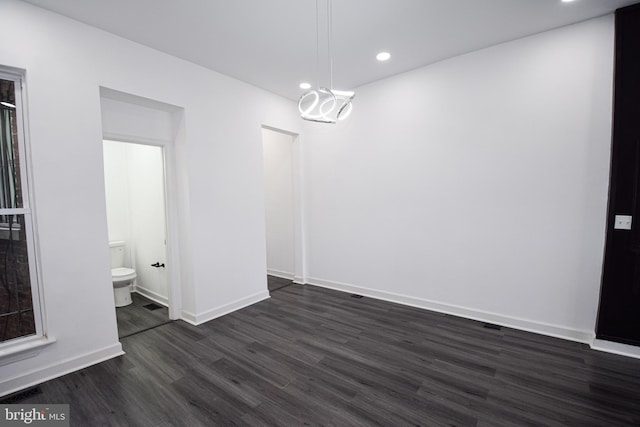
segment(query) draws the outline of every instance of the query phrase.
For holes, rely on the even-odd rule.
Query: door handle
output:
[[[150,265],[153,267],[160,268],[160,267],[165,268],[165,264],[163,262],[162,264],[158,262],[155,263]]]

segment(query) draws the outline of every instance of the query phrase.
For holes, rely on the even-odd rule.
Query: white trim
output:
[[[640,347],[619,343],[608,341],[603,340],[595,339],[591,345],[591,349],[604,352],[640,359]]]
[[[164,185],[165,195],[165,235],[166,239],[165,252],[168,262],[168,296],[169,318],[175,320],[179,318],[182,311],[182,292],[181,287],[183,283],[181,279],[181,271],[182,267],[180,261],[181,250],[180,245],[179,201],[177,189],[177,163],[176,146],[179,136],[175,135],[171,144],[167,144],[163,146]],[[178,122],[176,115],[179,115],[182,120],[183,110],[171,113],[174,127]]]
[[[0,210],[0,215],[4,216],[7,215],[17,215],[32,214],[32,209],[30,208],[3,208],[1,209]]]
[[[554,325],[536,321],[508,316],[490,312],[408,296],[389,292],[370,289],[348,284],[309,277],[306,284],[367,296],[386,301],[424,309],[502,326],[539,334],[588,344],[592,343],[595,337],[594,332],[574,329],[558,325]]]
[[[292,162],[293,188],[294,220],[294,240],[295,272],[294,277],[298,277],[297,283],[304,283],[307,271],[306,248],[306,223],[304,213],[305,200],[303,187],[304,177],[303,153],[302,138],[300,135],[296,135],[293,140],[292,152],[293,156]]]
[[[182,312],[182,320],[196,326],[222,316],[270,298],[268,291],[262,291],[213,309],[208,310],[202,313],[196,314],[185,311]]]
[[[47,346],[56,342],[55,338],[43,336],[33,336],[35,337],[19,339],[15,344],[4,346],[0,349],[0,366],[1,366],[13,363],[36,356]]]
[[[20,190],[22,194],[22,208],[1,210],[3,215],[19,214],[24,216],[24,221],[29,275],[31,291],[32,307],[37,337],[46,340],[47,328],[43,297],[43,281],[41,275],[39,238],[33,199],[35,193],[32,166],[27,99],[27,94],[25,82],[26,71],[22,69],[0,66],[0,78],[14,82],[15,104],[17,139],[14,143],[18,149],[20,176]],[[20,337],[14,341],[10,341],[12,346],[23,349],[22,344],[33,342],[32,337]],[[37,354],[37,352],[27,352],[27,354]],[[22,338],[27,338],[23,342]]]
[[[301,137],[299,133],[282,129],[267,125],[262,125],[260,129],[265,129],[282,134],[288,135],[292,137],[292,158],[291,165],[292,179],[294,246],[294,267],[295,273],[280,272],[288,275],[285,278],[293,280],[297,283],[303,284],[306,276],[306,242],[304,208],[304,197],[303,184],[304,178],[303,155],[302,151],[303,149]],[[271,270],[275,272],[274,276],[280,277],[277,270]],[[263,152],[264,157],[264,144],[262,144]],[[270,268],[266,271],[270,274]]]
[[[116,343],[102,349],[71,358],[43,367],[41,367],[5,380],[0,381],[0,396],[4,396],[73,372],[124,354],[120,343]]]
[[[295,275],[293,274],[295,273],[286,272],[274,269],[267,268],[267,274],[273,276],[281,278],[290,280],[294,280]]]
[[[133,136],[129,135],[103,131],[103,141],[106,140],[118,142],[134,143],[142,145],[158,146],[163,147],[172,142],[162,139],[156,138],[152,138],[141,136]],[[132,105],[138,105],[137,103]]]
[[[169,299],[166,297],[148,289],[136,284],[134,287],[133,291],[145,297],[146,298],[164,306],[167,307],[169,306]]]

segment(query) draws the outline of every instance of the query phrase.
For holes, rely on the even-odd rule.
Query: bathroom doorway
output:
[[[165,190],[164,147],[109,140],[104,140],[103,145],[107,218],[110,246],[124,247],[124,260],[119,260],[112,256],[112,268],[128,268],[135,271],[135,279],[127,285],[131,291],[131,303],[116,308],[119,338],[125,337],[169,322],[169,288],[167,254],[166,194]],[[125,265],[114,265],[121,262]]]

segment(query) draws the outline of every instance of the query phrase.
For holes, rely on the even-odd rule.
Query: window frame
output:
[[[19,161],[22,202],[22,208],[8,208],[0,209],[0,215],[24,215],[25,236],[27,251],[34,321],[36,330],[34,334],[14,338],[0,343],[0,366],[23,358],[34,356],[39,352],[39,347],[56,341],[47,337],[44,307],[42,299],[43,294],[38,249],[37,230],[34,211],[32,179],[32,167],[26,105],[25,74],[23,70],[0,66],[0,79],[14,81],[17,139]]]

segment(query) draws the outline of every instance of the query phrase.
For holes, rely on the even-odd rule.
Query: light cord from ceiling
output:
[[[332,44],[332,34],[333,22],[332,18],[333,14],[332,5],[332,0],[327,0],[327,26],[328,42],[327,47],[329,63],[330,88],[333,89],[333,67]]]
[[[320,62],[319,31],[319,4],[318,0],[314,3],[316,4],[316,86],[320,88]]]

